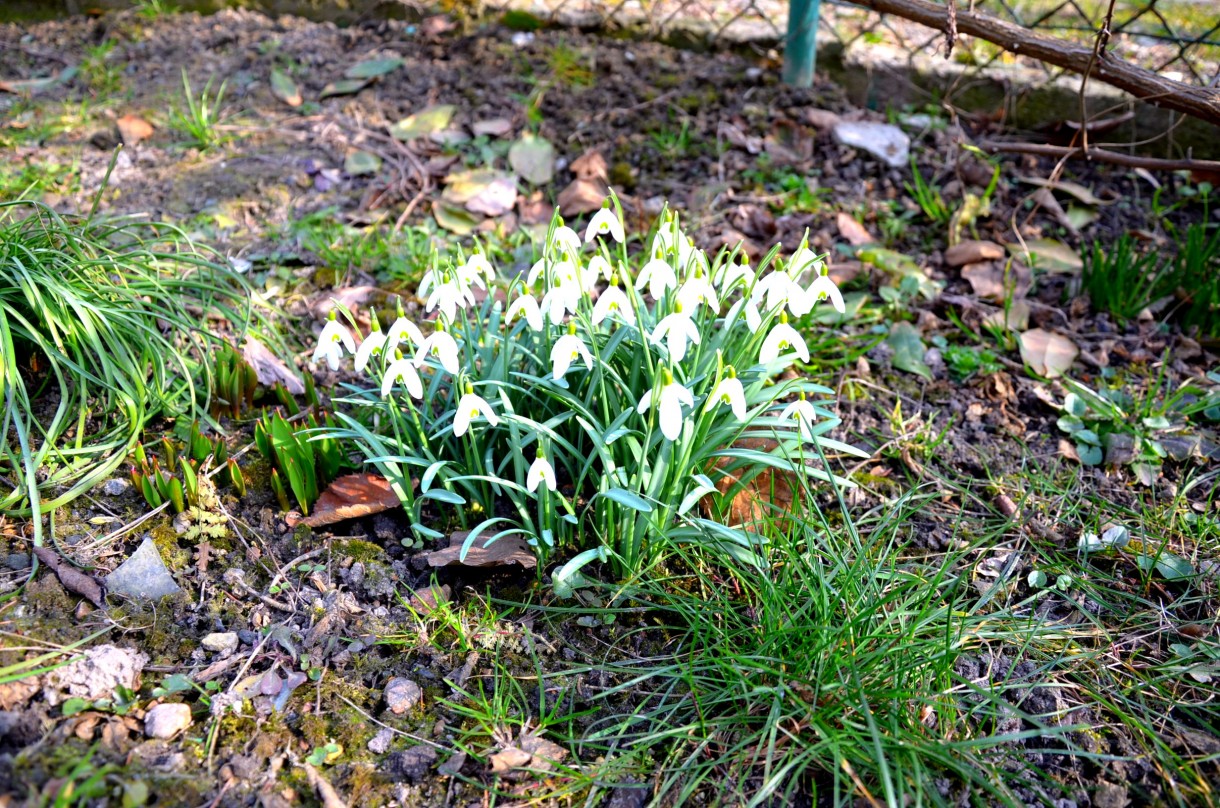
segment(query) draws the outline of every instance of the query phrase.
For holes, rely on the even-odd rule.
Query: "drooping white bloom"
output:
[[[806,399],[802,394],[801,398],[788,404],[782,411],[780,416],[781,420],[794,419],[798,421],[798,425],[802,438],[807,441],[812,441],[814,437],[812,430],[813,425],[817,417],[813,404]]]
[[[580,287],[574,283],[561,283],[550,288],[541,301],[540,308],[553,323],[561,323],[568,312],[573,313],[577,312],[582,293]]]
[[[715,290],[708,277],[702,270],[698,269],[685,281],[679,289],[677,296],[678,301],[682,308],[693,312],[697,311],[699,305],[705,305],[715,313],[719,314],[720,306],[720,301]]]
[[[457,343],[447,331],[438,329],[424,339],[417,351],[414,358],[414,366],[419,369],[429,357],[436,357],[444,369],[451,374],[457,374],[460,368]]]
[[[719,405],[728,405],[736,419],[743,422],[746,418],[746,404],[742,382],[734,375],[729,375],[720,381],[709,396],[704,409],[709,411]]]
[[[495,281],[495,270],[482,252],[474,252],[465,263],[457,268],[457,275],[465,285],[475,285],[486,288],[485,284]]]
[[[418,346],[423,343],[424,337],[418,326],[408,318],[400,315],[391,326],[387,335],[385,350],[389,351],[398,347],[404,337],[408,339],[412,346]]]
[[[608,282],[612,279],[614,272],[612,265],[606,258],[599,254],[591,257],[582,275],[586,283],[586,291],[591,291],[594,283],[598,280],[599,276]]]
[[[803,308],[805,303],[805,290],[785,272],[781,270],[774,270],[755,283],[750,299],[756,304],[765,299],[765,305],[761,308],[768,313],[773,312],[782,307],[795,305],[798,310]],[[794,317],[808,312],[808,307],[801,311],[793,311]]]
[[[361,343],[355,355],[354,368],[358,373],[364,370],[374,355],[383,349],[387,341],[387,334],[382,332],[374,319],[373,328]]]
[[[645,264],[636,279],[635,288],[640,291],[647,283],[649,291],[654,300],[659,300],[666,290],[677,288],[677,276],[667,260],[654,254],[654,258]]]
[[[766,338],[760,350],[760,363],[766,364],[775,361],[780,354],[789,350],[796,351],[804,362],[808,362],[810,358],[809,351],[803,338],[789,323],[781,322],[772,327]]]
[[[740,284],[743,289],[749,289],[755,282],[755,273],[747,263],[734,263],[730,262],[722,266],[717,274],[716,282],[719,287],[720,294],[723,296],[728,294]]]
[[[509,307],[505,316],[505,323],[510,324],[519,316],[524,315],[531,331],[540,332],[544,327],[544,323],[541,310],[536,299],[531,294],[521,294]]]
[[[666,369],[661,380],[662,384],[657,394],[658,399],[659,424],[663,435],[670,441],[676,440],[681,434],[683,423],[682,404],[693,408],[694,404],[693,394],[681,384],[674,380]],[[637,406],[637,412],[643,416],[650,408],[653,391],[647,391]]]
[[[401,380],[412,397],[418,399],[423,399],[423,389],[420,377],[412,361],[398,353],[396,359],[388,366],[382,379],[381,392],[382,398],[387,398],[395,383]]]
[[[651,337],[651,343],[659,345],[664,341],[674,362],[681,362],[686,353],[688,342],[700,344],[700,337],[698,329],[692,318],[680,309],[663,318],[657,325]]]
[[[806,293],[809,299],[819,302],[828,298],[835,309],[840,313],[845,313],[845,305],[841,292],[827,274],[821,274],[810,285]]]
[[[635,315],[629,300],[624,291],[616,285],[611,285],[601,293],[594,307],[592,315],[592,323],[597,326],[612,314],[616,314],[628,324],[634,326],[636,322]]]
[[[318,343],[312,356],[311,363],[315,364],[321,359],[325,359],[329,368],[333,371],[338,371],[344,348],[349,353],[355,353],[356,349],[352,335],[346,327],[337,321],[335,313],[332,309],[327,322],[319,336]]]
[[[548,263],[549,263],[545,257],[537,260],[531,267],[526,277],[526,285],[531,288],[535,286],[539,278],[544,276]]]
[[[471,420],[481,415],[485,418],[491,426],[498,426],[500,419],[496,415],[487,401],[473,392],[466,392],[459,400],[454,420],[453,431],[455,436],[460,437],[468,431]]]
[[[574,258],[581,252],[582,246],[581,239],[575,231],[565,225],[559,225],[553,232],[548,246],[554,255],[563,256]]]
[[[544,482],[546,490],[553,491],[557,488],[555,472],[553,467],[543,454],[539,452],[536,458],[528,469],[526,483],[527,490],[532,493],[536,491],[540,484]]]
[[[743,312],[745,321],[751,333],[756,333],[761,325],[762,319],[756,302],[751,298],[741,298],[732,305],[724,318],[727,323],[734,323],[739,315]]]
[[[658,252],[663,254],[680,250],[682,246],[688,244],[688,238],[680,228],[676,217],[671,214],[666,218],[662,220],[654,237],[652,248],[654,254]]]
[[[624,227],[611,207],[603,207],[593,216],[586,230],[585,237],[585,243],[593,241],[599,235],[609,235],[617,242],[622,243],[625,239]]]
[[[553,364],[552,374],[554,379],[559,380],[566,374],[572,363],[579,358],[585,365],[588,370],[592,370],[593,362],[592,356],[581,338],[570,332],[560,337],[555,343],[552,348],[550,357]]]
[[[808,271],[818,275],[823,270],[823,263],[817,255],[807,247],[807,242],[803,242],[801,247],[794,253],[786,268],[787,274],[794,280],[798,282]]]
[[[474,305],[476,301],[468,285],[462,282],[461,278],[455,274],[445,273],[442,277],[442,281],[432,292],[425,305],[425,311],[430,312],[437,309],[449,321],[454,321],[458,307],[463,309],[468,305]]]

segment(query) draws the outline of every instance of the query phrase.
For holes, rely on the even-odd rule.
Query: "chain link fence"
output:
[[[783,0],[490,0],[498,9],[522,11],[547,21],[565,25],[633,29],[651,36],[718,46],[782,47],[787,27],[788,4]],[[1116,0],[1110,24],[1109,55],[1183,83],[1201,87],[1220,87],[1220,2],[1216,0]],[[823,0],[819,22],[819,47],[836,46],[842,50],[865,45],[886,45],[915,56],[945,51],[945,34],[894,15],[881,15],[844,0]],[[957,8],[977,12],[1068,42],[1090,45],[1105,22],[1109,0],[978,0],[972,4],[960,3]],[[962,35],[957,41],[949,58],[965,65],[983,68],[1014,61],[1028,68],[1045,69],[1050,79],[1064,72],[1033,60],[1004,52],[987,42]]]

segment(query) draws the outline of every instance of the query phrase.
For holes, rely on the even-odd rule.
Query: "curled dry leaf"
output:
[[[256,338],[248,334],[243,349],[243,358],[255,371],[259,383],[271,388],[277,383],[282,384],[287,391],[294,395],[304,394],[305,388],[298,375]]]
[[[452,533],[449,547],[427,553],[424,557],[430,566],[435,567],[458,565],[473,567],[491,567],[518,564],[527,569],[535,568],[537,562],[535,554],[520,536],[513,535],[500,538],[488,547],[483,547],[478,540],[471,546],[464,559],[460,558],[462,547],[469,534],[468,530]]]
[[[399,507],[400,501],[386,478],[374,474],[360,473],[338,477],[320,496],[311,515],[300,520],[300,524],[317,527],[333,524],[344,520],[363,517]]]
[[[872,236],[862,224],[848,214],[840,212],[837,217],[836,222],[840,234],[850,245],[858,247],[877,242],[877,239]]]
[[[1079,353],[1078,347],[1070,340],[1058,334],[1040,329],[1034,329],[1020,334],[1019,343],[1022,360],[1038,374],[1050,378],[1058,377],[1066,373]]]
[[[967,240],[949,247],[944,253],[944,259],[947,266],[956,267],[988,261],[995,261],[1004,258],[1006,253],[1004,247],[991,241]]]
[[[603,201],[608,194],[608,187],[602,180],[590,180],[577,178],[558,195],[557,204],[562,214],[569,216],[574,216],[593,212],[600,209]]]
[[[117,119],[116,124],[123,144],[129,148],[152,136],[155,128],[146,120],[136,115],[126,114]]]
[[[577,179],[590,180],[597,180],[608,183],[608,165],[599,151],[590,151],[585,153],[570,164],[570,170]]]
[[[516,177],[505,172],[492,169],[476,169],[449,174],[445,179],[446,187],[442,195],[442,200],[452,205],[460,205],[472,212],[494,217],[507,213],[516,203],[518,192]]]
[[[961,271],[962,277],[970,283],[974,294],[981,298],[997,301],[1003,301],[1009,298],[1019,299],[1025,297],[1032,287],[1032,274],[1027,266],[1014,262],[988,261],[966,265]]]
[[[86,598],[96,606],[100,608],[104,606],[105,592],[103,584],[97,579],[76,569],[53,550],[47,547],[33,547],[33,554],[55,574],[65,589]]]

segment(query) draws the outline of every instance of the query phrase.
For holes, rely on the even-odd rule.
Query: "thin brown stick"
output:
[[[1220,125],[1220,94],[1214,89],[1199,87],[1166,78],[1146,69],[1118,60],[1103,59],[1091,64],[1094,47],[1035,35],[1023,27],[974,12],[958,9],[955,14],[959,33],[978,37],[1010,51],[1101,80],[1152,104],[1187,114],[1209,123]],[[852,0],[857,4],[875,11],[905,18],[937,30],[946,30],[948,14],[944,6],[927,0]]]
[[[1081,147],[1067,147],[1025,142],[1009,142],[985,141],[978,144],[980,149],[992,154],[1001,153],[1012,153],[1027,154],[1068,159],[1081,158],[1097,162],[1150,170],[1169,171],[1194,170],[1213,172],[1220,172],[1220,161],[1215,161],[1188,159],[1167,159],[1144,157],[1090,147],[1087,152]]]

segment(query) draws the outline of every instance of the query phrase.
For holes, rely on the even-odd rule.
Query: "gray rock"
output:
[[[133,555],[105,578],[106,589],[112,594],[136,598],[155,599],[178,593],[180,589],[165,566],[159,551],[150,537],[146,537]]]
[[[412,680],[401,677],[393,677],[385,686],[385,698],[388,709],[396,715],[401,715],[419,704],[423,698],[423,692],[419,685]]]
[[[23,570],[29,567],[31,562],[29,554],[25,553],[12,553],[7,556],[5,560],[5,566],[10,569],[18,571]]]
[[[237,649],[239,642],[239,638],[237,632],[217,632],[206,635],[200,642],[200,645],[205,649],[226,656],[230,655]]]
[[[103,698],[111,698],[119,685],[132,690],[138,689],[140,673],[149,660],[148,656],[137,651],[106,644],[87,649],[82,657],[71,663],[48,673],[44,679],[44,697],[51,706],[58,705],[65,697],[77,697],[92,701]]]
[[[395,752],[388,756],[384,765],[384,771],[394,782],[417,782],[424,778],[438,758],[436,750],[432,746],[419,745],[401,752]]]
[[[257,632],[246,629],[237,631],[238,640],[243,644],[252,646],[257,644],[259,640],[259,636]]]
[[[387,727],[383,727],[378,732],[367,744],[368,749],[375,754],[384,754],[388,749],[393,739],[394,735],[393,731]]]
[[[840,121],[833,126],[832,135],[838,143],[871,153],[895,169],[908,165],[910,138],[899,128],[889,124],[861,121]]]
[[[648,801],[650,789],[645,785],[631,787],[626,786],[613,788],[610,798],[606,804],[606,808],[643,808]]]
[[[102,493],[108,496],[120,496],[127,492],[131,485],[129,480],[119,477],[107,480],[102,487]]]
[[[192,722],[190,705],[179,703],[164,703],[152,707],[147,713],[145,719],[145,733],[149,738],[170,739],[190,726]]]

